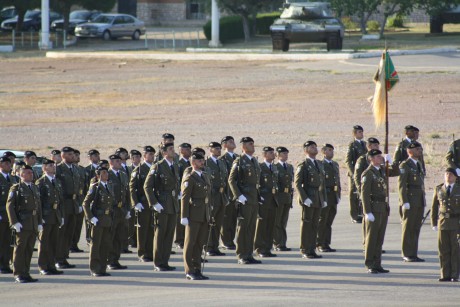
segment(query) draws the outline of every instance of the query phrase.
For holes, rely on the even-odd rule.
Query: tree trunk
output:
[[[381,38],[383,37],[386,24],[387,18],[388,20],[388,15],[384,14],[383,20],[380,26],[379,33],[379,34]]]
[[[368,33],[366,27],[366,19],[364,15],[364,14],[360,16],[360,21],[361,33],[364,35]]]
[[[245,39],[245,42],[249,42],[250,40],[250,30],[249,19],[247,14],[241,14],[243,26],[243,30]]]
[[[22,29],[24,18],[24,16],[26,12],[26,10],[21,9],[17,9],[17,15],[18,13],[16,28],[16,32],[22,32],[23,29]]]
[[[252,22],[253,20],[252,26],[251,37],[255,37],[257,33],[257,12],[254,12],[252,15]]]
[[[70,16],[69,18],[71,6],[69,5],[64,5],[62,13],[64,22],[63,25],[63,29],[65,32],[67,37],[69,26],[69,22]]]

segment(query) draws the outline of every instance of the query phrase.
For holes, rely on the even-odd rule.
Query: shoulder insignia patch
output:
[[[362,179],[362,183],[364,183],[365,182],[367,177],[365,175]]]
[[[184,187],[188,187],[189,183],[190,182],[186,181],[184,183]]]
[[[11,198],[14,196],[14,192],[10,192],[9,195],[10,199]]]

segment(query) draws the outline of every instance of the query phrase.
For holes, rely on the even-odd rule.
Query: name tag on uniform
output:
[[[110,210],[108,209],[106,209],[104,213],[106,214],[104,215],[109,215],[110,214]]]
[[[56,210],[58,206],[58,205],[56,202],[53,206],[53,209]]]
[[[334,186],[334,191],[337,192],[338,190],[338,186]]]
[[[205,204],[208,204],[208,200],[209,201],[207,197],[205,199]]]
[[[276,193],[276,189],[274,188],[272,188],[272,194],[275,194]]]
[[[284,191],[284,193],[289,193],[289,188],[285,188]]]
[[[220,193],[223,193],[224,192],[224,188],[222,186],[219,190]]]
[[[119,202],[118,204],[118,208],[122,208],[122,202]]]

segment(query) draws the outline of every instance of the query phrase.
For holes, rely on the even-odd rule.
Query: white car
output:
[[[120,37],[130,37],[134,40],[138,40],[141,35],[145,34],[146,29],[144,22],[130,15],[124,14],[100,14],[97,18],[90,22],[84,23],[76,26],[75,31],[75,36],[83,38],[84,37],[100,37],[106,40],[114,39]]]

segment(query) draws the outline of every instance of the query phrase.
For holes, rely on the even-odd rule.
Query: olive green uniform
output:
[[[201,271],[201,254],[203,247],[206,243],[208,231],[208,223],[210,220],[211,183],[207,173],[202,172],[201,176],[193,170],[192,172],[184,176],[181,188],[182,192],[181,209],[181,218],[187,218],[189,223],[185,228],[185,232],[184,251],[183,255],[185,272],[187,274],[192,274]]]
[[[136,222],[135,216],[135,212],[134,208],[130,205],[130,212],[131,218],[127,220],[128,228],[128,234],[127,239],[124,245],[124,248],[128,248],[130,244],[133,247],[137,247],[137,231],[135,226]],[[132,165],[128,166],[129,173],[128,180],[129,182],[130,180],[133,172],[140,164],[136,167],[133,163]]]
[[[110,169],[109,172],[109,183],[112,187],[114,195],[111,233],[112,237],[111,239],[112,247],[108,255],[108,261],[109,265],[113,264],[117,264],[120,258],[121,251],[126,240],[127,235],[126,220],[126,216],[130,208],[129,203],[130,203],[129,192],[129,181],[126,172],[121,170],[117,171]]]
[[[373,269],[377,270],[382,269],[381,261],[382,249],[388,220],[389,210],[389,204],[387,194],[387,190],[385,170],[381,167],[378,171],[373,165],[371,165],[362,173],[361,197],[364,213],[367,214],[372,213],[375,218],[375,222],[371,222],[367,219],[364,220],[366,232],[365,247],[365,266],[369,269]]]
[[[227,185],[227,194],[229,199],[229,203],[225,206],[223,223],[221,229],[221,239],[224,246],[229,247],[233,247],[236,234],[237,216],[237,208],[235,199],[231,189],[229,185]],[[227,172],[229,175],[234,161],[239,155],[235,154],[231,155],[230,153],[226,152],[225,154],[219,157],[219,160],[225,163],[227,170]]]
[[[8,174],[8,180],[0,171],[0,218],[1,216],[0,225],[0,270],[9,271],[9,267],[13,249],[10,245],[11,233],[6,207],[9,191],[12,185],[18,183],[19,181],[18,177]]]
[[[421,222],[423,218],[425,205],[426,207],[424,180],[425,175],[421,163],[410,158],[399,165],[400,175],[398,181],[399,197],[400,207],[405,203],[410,203],[410,209],[408,210],[402,209],[402,256],[405,257],[416,258],[418,251],[418,244],[421,227]]]
[[[13,185],[10,190],[6,207],[9,221],[11,226],[19,222],[22,226],[20,232],[16,233],[16,245],[13,251],[13,272],[14,276],[22,277],[26,277],[30,276],[30,264],[32,256],[39,225],[42,225],[42,218],[40,198],[40,194],[37,187],[33,184],[28,185],[22,181]]]
[[[159,162],[154,164],[151,168],[144,185],[144,191],[147,198],[150,210],[154,210],[154,206],[158,203],[162,205],[163,209],[161,213],[155,212],[157,222],[155,222],[154,249],[154,265],[157,267],[168,266],[168,262],[170,257],[176,223],[177,215],[179,211],[179,206],[178,197],[180,189],[179,178],[179,171],[177,163],[173,163],[170,168],[166,159],[164,159]]]
[[[79,172],[80,178],[80,186],[78,196],[78,202],[79,206],[82,206],[83,201],[86,195],[88,187],[86,185],[87,180],[86,177],[86,171],[84,167],[76,164],[74,166],[76,167]],[[72,239],[71,248],[76,249],[78,249],[78,244],[80,240],[82,228],[83,226],[84,216],[84,212],[82,211],[82,212],[77,214],[76,217],[76,224],[74,233]]]
[[[153,221],[153,217],[152,212],[149,208],[147,198],[144,189],[144,184],[150,169],[151,165],[143,162],[140,166],[134,169],[131,176],[129,187],[130,191],[131,203],[132,209],[137,205],[135,204],[141,203],[144,208],[141,212],[137,212],[133,218],[137,220],[139,225],[136,230],[137,234],[137,241],[138,257],[141,259],[148,259],[153,260],[153,240],[154,236]]]
[[[224,218],[225,208],[229,202],[227,193],[228,177],[227,168],[223,161],[216,159],[216,163],[210,156],[205,162],[206,168],[206,172],[210,179],[212,187],[211,196],[211,216],[214,220],[214,225],[212,228],[211,239],[207,248],[210,251],[218,251],[221,231]]]
[[[244,205],[239,205],[239,215],[241,215],[242,219],[238,219],[236,233],[236,254],[239,259],[248,260],[253,258],[253,250],[257,216],[259,204],[258,205],[260,174],[261,170],[258,161],[253,157],[251,158],[245,154],[240,157],[236,158],[232,166],[229,176],[229,183],[234,199],[237,200],[242,194],[248,199]]]
[[[448,151],[445,157],[446,164],[450,167],[455,169],[459,169],[460,167],[460,139],[456,140],[450,144]],[[457,183],[459,183],[460,185],[460,177],[457,177]]]
[[[179,246],[183,246],[184,244],[185,228],[180,222],[181,214],[181,206],[179,206],[179,212],[177,216],[175,234],[175,239],[174,243],[178,245]],[[186,168],[190,167],[190,161],[186,161],[185,159],[181,158],[178,163],[179,171],[179,182],[182,182],[183,175]]]
[[[298,195],[298,204],[302,207],[301,226],[301,239],[300,250],[302,254],[314,254],[316,249],[316,243],[318,232],[318,227],[321,210],[323,203],[327,201],[326,189],[325,188],[325,176],[323,167],[321,162],[315,159],[314,162],[307,157],[304,161],[298,164],[295,174],[294,182],[296,191]],[[310,207],[305,206],[304,203],[308,197],[312,202]]]
[[[278,206],[276,210],[276,214],[274,230],[274,234],[273,243],[276,248],[286,248],[287,240],[287,232],[286,230],[289,216],[289,212],[292,207],[293,197],[293,189],[292,185],[294,176],[294,170],[292,164],[277,162],[279,163],[274,164],[278,171],[278,193],[277,197],[278,201]]]
[[[111,232],[114,197],[113,187],[108,182],[106,186],[99,181],[92,184],[89,189],[83,204],[86,219],[89,221],[95,216],[98,220],[97,224],[91,227],[91,235],[90,254],[89,265],[91,273],[100,274],[106,273],[108,254],[112,247],[112,237]]]
[[[359,196],[355,182],[353,178],[356,162],[360,156],[364,155],[367,151],[366,142],[362,141],[355,140],[349,144],[347,153],[346,158],[346,163],[348,171],[349,185],[350,210],[350,215],[353,220],[357,220],[362,213],[362,207],[360,209]]]
[[[57,263],[66,263],[66,257],[68,256],[76,226],[76,219],[79,212],[80,205],[78,201],[81,185],[79,170],[73,165],[69,168],[64,162],[62,162],[56,166],[56,177],[61,183],[63,194],[63,204],[62,209],[64,220],[64,224],[60,230],[58,240],[58,249],[56,255],[56,259]]]
[[[446,185],[442,184],[437,186],[434,193],[431,214],[431,224],[438,227],[438,248],[441,270],[441,278],[449,278],[458,279],[459,275],[459,244],[457,238],[457,234],[459,230],[460,216],[460,187],[456,182],[451,189],[450,196],[448,196]]]
[[[341,196],[341,190],[339,166],[337,162],[333,161],[329,161],[323,160],[322,162],[325,175],[325,186],[327,198],[327,207],[322,208],[320,217],[319,222],[318,229],[317,246],[325,248],[330,246],[331,242],[332,230],[332,225],[334,220],[337,213],[337,206],[340,200]]]
[[[394,157],[393,160],[394,160],[393,164],[395,168],[399,168],[398,167],[403,161],[407,160],[409,156],[408,157],[407,149],[410,144],[415,142],[407,138],[404,138],[398,145],[395,151]],[[420,165],[421,164],[423,172],[426,173],[425,163],[422,155],[419,160]]]
[[[38,189],[40,194],[42,217],[44,222],[43,226],[43,230],[40,235],[40,240],[38,252],[38,265],[40,270],[49,271],[55,270],[56,257],[56,253],[58,245],[58,238],[59,230],[62,220],[62,209],[61,207],[63,199],[61,185],[57,179],[51,180],[44,174],[36,183]]]

